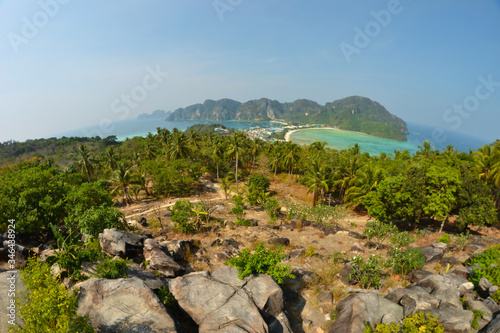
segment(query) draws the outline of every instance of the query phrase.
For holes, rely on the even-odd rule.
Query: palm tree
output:
[[[371,161],[363,167],[350,182],[350,186],[346,192],[344,199],[345,202],[349,202],[353,205],[363,204],[366,196],[369,192],[373,191],[383,178],[383,170]]]
[[[182,132],[177,132],[176,134],[172,135],[172,137],[167,153],[170,159],[186,158],[190,156],[192,151],[186,138]]]
[[[430,142],[426,140],[423,144],[418,146],[419,149],[416,154],[426,158],[430,157],[436,153],[435,148],[433,145],[432,147]]]
[[[239,132],[237,132],[230,137],[229,146],[227,152],[228,156],[236,158],[235,159],[235,181],[236,185],[237,193],[239,193],[238,182],[238,167],[239,157],[244,154],[245,141],[245,137]]]
[[[106,166],[112,171],[116,169],[117,163],[117,156],[113,146],[108,146],[104,152],[104,161],[105,159],[107,165]]]
[[[318,161],[314,160],[312,164],[312,167],[305,176],[305,182],[309,189],[307,193],[313,192],[313,207],[315,207],[317,203],[319,197],[321,193],[327,192],[329,188],[327,180],[328,178],[328,172],[320,165]]]
[[[79,146],[78,153],[80,158],[80,162],[79,163],[81,167],[81,171],[83,175],[87,177],[89,184],[91,181],[91,173],[92,175],[94,169],[93,160],[91,154],[88,149],[86,145],[82,144]]]
[[[224,151],[222,146],[222,142],[219,137],[215,137],[212,141],[212,154],[213,158],[216,162],[217,172],[217,182],[219,179],[219,165],[224,155]]]
[[[251,174],[253,171],[254,167],[256,158],[262,150],[264,145],[264,143],[261,139],[257,138],[255,139],[250,141],[250,146],[249,148],[252,155],[252,161]]]
[[[126,204],[132,203],[131,197],[129,193],[129,189],[130,185],[134,183],[133,180],[133,172],[131,168],[127,164],[123,163],[119,163],[116,170],[113,173],[111,181],[114,187],[111,193],[115,195],[120,192],[123,197]]]
[[[290,184],[290,178],[292,171],[293,168],[298,160],[298,156],[300,151],[300,147],[292,142],[287,142],[285,145],[284,150],[282,156],[283,166],[288,169],[288,184]]]

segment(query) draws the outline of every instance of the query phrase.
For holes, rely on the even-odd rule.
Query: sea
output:
[[[367,152],[372,155],[377,155],[382,152],[391,153],[397,150],[407,150],[414,154],[427,139],[435,149],[442,151],[450,144],[460,152],[468,153],[471,149],[475,150],[485,144],[491,143],[486,140],[460,133],[415,123],[408,123],[409,134],[406,142],[380,138],[360,133],[338,130],[317,129],[315,128],[296,131],[290,135],[290,140],[298,144],[309,144],[316,141],[325,142],[328,147],[336,149],[346,149],[358,142],[362,152]],[[155,134],[158,128],[165,128],[171,130],[175,128],[182,131],[195,124],[213,124],[218,122],[204,121],[172,121],[168,122],[163,119],[129,119],[109,123],[99,126],[93,126],[59,134],[57,137],[85,136],[90,137],[97,136],[104,137],[115,135],[118,141],[124,141],[128,138],[139,136],[144,137],[151,133]],[[284,125],[276,122],[225,121],[220,123],[227,127],[242,130],[254,127],[268,128],[278,130]]]

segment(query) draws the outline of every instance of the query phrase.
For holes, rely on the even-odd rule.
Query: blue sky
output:
[[[242,101],[264,97],[286,102],[306,97],[322,104],[351,95],[365,96],[377,101],[404,120],[453,130],[493,141],[500,136],[500,0],[467,1],[463,0],[379,1],[339,0],[106,0],[48,0],[34,1],[0,0],[0,141],[45,137],[106,121],[115,121],[158,109],[173,110],[209,99],[230,98]],[[126,104],[125,95],[136,96]]]

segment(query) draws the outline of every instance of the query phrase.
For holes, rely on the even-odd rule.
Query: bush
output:
[[[269,188],[270,184],[270,180],[266,177],[267,176],[254,174],[249,177],[247,184],[248,187],[253,186],[254,189],[258,191],[262,191],[267,192]]]
[[[93,207],[83,212],[83,213],[79,219],[78,223],[81,233],[88,234],[95,238],[106,229],[116,228],[119,229],[125,229],[125,223],[121,220],[124,216],[122,212],[113,207],[105,205],[102,205],[97,207]]]
[[[292,278],[296,277],[290,273],[291,269],[290,265],[285,265],[281,263],[282,260],[286,255],[282,253],[281,245],[277,250],[266,249],[261,242],[255,249],[254,254],[251,254],[249,249],[243,249],[239,256],[230,259],[225,264],[237,268],[239,273],[238,278],[243,279],[247,276],[254,274],[266,274],[270,276],[279,284],[283,284],[283,278],[287,277]]]
[[[158,291],[157,293],[160,300],[164,305],[170,308],[174,309],[178,308],[178,303],[177,301],[171,293],[166,286],[162,286]]]
[[[429,313],[425,314],[423,312],[419,312],[411,315],[403,319],[403,325],[398,323],[386,324],[377,324],[375,329],[368,325],[364,329],[363,333],[417,333],[421,332],[432,333],[443,333],[444,329],[442,325],[438,323],[438,316],[433,316]]]
[[[27,291],[21,295],[26,301],[21,304],[19,310],[19,316],[24,322],[24,328],[10,326],[13,332],[37,333],[42,332],[57,332],[61,333],[74,332],[94,332],[89,322],[88,318],[78,316],[77,311],[78,304],[76,294],[69,292],[65,287],[61,285],[52,277],[50,266],[35,258],[29,258],[26,267],[21,273],[21,278],[26,286]]]
[[[438,242],[443,242],[441,243],[449,244],[451,241],[450,236],[446,233],[442,235],[438,240]]]
[[[238,217],[236,222],[234,223],[237,225],[246,226],[250,226],[252,223],[252,221],[247,219],[243,219],[239,217]]]
[[[106,260],[96,266],[96,276],[99,278],[111,279],[126,278],[130,277],[126,272],[129,265],[130,261],[122,259],[115,259],[107,258]]]
[[[500,245],[496,245],[487,249],[480,254],[473,257],[470,261],[469,266],[473,266],[477,263],[482,269],[474,268],[473,273],[468,279],[477,287],[480,279],[484,277],[488,279],[493,285],[500,285]]]
[[[190,218],[195,215],[194,210],[194,206],[187,200],[179,200],[174,205],[171,210],[172,214],[171,219],[175,224],[174,229],[178,232],[186,234],[191,234],[197,232],[196,226],[194,222],[190,221]]]
[[[399,248],[403,248],[407,247],[410,243],[414,241],[414,237],[407,231],[403,231],[405,232],[397,232],[389,236],[389,241],[392,246]]]
[[[378,289],[381,285],[381,279],[382,267],[380,262],[381,258],[378,256],[372,255],[366,264],[361,256],[357,255],[352,259],[351,263],[353,268],[351,272],[348,277],[349,281],[354,284],[359,284],[363,288],[370,288],[372,287]]]
[[[266,201],[265,206],[266,211],[268,214],[272,222],[276,221],[280,214],[281,209],[281,205],[280,205],[278,200],[273,198]]]
[[[425,264],[425,258],[422,253],[421,249],[410,249],[403,251],[398,248],[394,248],[396,249],[391,249],[390,254],[393,257],[388,260],[388,264],[392,267],[393,272],[396,274],[403,274],[405,275],[416,269],[421,269]]]
[[[370,241],[375,238],[377,242],[376,250],[383,242],[383,241],[391,235],[398,233],[397,227],[391,223],[386,223],[378,221],[373,221],[371,222],[367,222],[363,235]]]

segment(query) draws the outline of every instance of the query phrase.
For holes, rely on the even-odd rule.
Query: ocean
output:
[[[325,141],[328,147],[338,149],[346,149],[358,142],[362,151],[377,155],[381,152],[392,153],[397,149],[406,150],[415,153],[423,142],[427,140],[438,150],[443,150],[446,146],[451,145],[460,152],[467,152],[471,149],[476,149],[491,142],[457,132],[447,131],[443,134],[436,135],[435,128],[420,124],[408,123],[409,135],[407,135],[408,141],[404,142],[381,138],[363,134],[339,130],[309,129],[295,132],[290,135],[290,140],[298,144],[309,144],[316,141]],[[167,122],[162,119],[130,119],[110,123],[105,126],[93,126],[74,131],[62,133],[56,137],[87,136],[95,136],[106,137],[114,134],[120,142],[137,136],[145,137],[150,132],[155,135],[157,127],[171,129],[176,128],[182,131],[195,124],[212,124],[218,122],[204,121],[177,121]],[[221,123],[228,127],[238,129],[246,129],[250,127],[259,126],[263,128],[280,128],[281,124],[273,122],[226,121]]]

